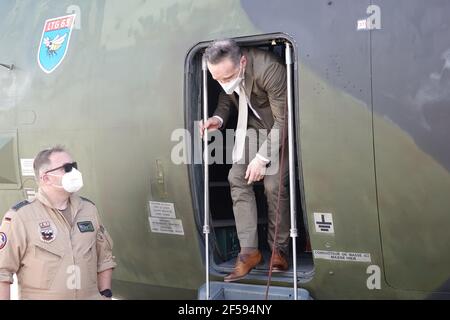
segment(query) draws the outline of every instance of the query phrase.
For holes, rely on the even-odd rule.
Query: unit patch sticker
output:
[[[316,259],[320,259],[336,261],[355,262],[366,262],[370,263],[371,262],[371,258],[370,253],[365,253],[343,252],[328,251],[318,250],[314,250],[313,252],[315,260]]]
[[[7,237],[5,233],[4,232],[0,232],[0,250],[4,248],[7,242]]]
[[[55,226],[49,221],[46,221],[39,223],[39,230],[41,242],[42,241],[46,243],[50,243],[55,240],[57,234],[57,230]]]
[[[81,233],[90,232],[94,232],[94,227],[91,221],[80,221],[82,222],[77,222],[77,224],[78,228]]]
[[[179,235],[184,235],[184,232],[182,222],[180,219],[171,219],[159,218],[149,217],[149,221],[151,229],[152,232]]]
[[[314,212],[314,217],[315,231],[319,233],[325,233],[334,234],[334,228],[332,214],[330,213],[320,213]]]
[[[174,204],[172,203],[167,202],[163,202],[149,201],[151,215],[152,217],[169,218],[176,218]]]
[[[45,21],[37,56],[38,63],[40,67],[44,72],[49,73],[53,72],[62,62],[67,52],[76,14],[74,14],[64,16],[50,19]]]

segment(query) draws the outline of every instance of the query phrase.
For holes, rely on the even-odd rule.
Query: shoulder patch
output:
[[[18,203],[11,208],[12,210],[17,211],[21,208],[25,206],[30,204],[31,203],[27,200],[25,200],[23,201]]]
[[[82,197],[80,196],[81,199],[85,201],[90,203],[95,206],[95,203],[92,201],[84,197]]]

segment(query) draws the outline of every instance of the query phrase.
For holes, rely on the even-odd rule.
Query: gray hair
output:
[[[60,152],[68,153],[64,146],[59,145],[40,151],[35,158],[33,163],[33,167],[35,175],[35,179],[39,181],[41,170],[44,170],[49,169],[49,165],[51,164],[50,157],[52,154],[57,153],[62,153]]]
[[[238,65],[242,54],[241,49],[234,40],[230,39],[223,40],[217,40],[213,42],[207,47],[205,51],[205,55],[207,62],[214,65],[219,63],[225,59],[225,58],[229,58],[236,65]]]

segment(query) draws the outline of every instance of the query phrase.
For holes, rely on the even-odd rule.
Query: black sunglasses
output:
[[[71,163],[66,163],[59,167],[49,170],[44,173],[47,173],[52,172],[58,170],[62,168],[64,168],[64,171],[67,173],[72,171],[72,168],[78,169],[77,164],[77,162],[73,162]]]

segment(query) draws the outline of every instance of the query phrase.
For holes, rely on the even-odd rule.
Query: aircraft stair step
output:
[[[253,285],[237,283],[215,282],[210,282],[210,300],[265,300],[266,286],[264,285]],[[268,300],[294,300],[293,288],[275,286],[271,286],[269,290]],[[312,300],[312,299],[307,290],[298,287],[298,300]],[[206,283],[198,291],[198,300],[206,300]]]

